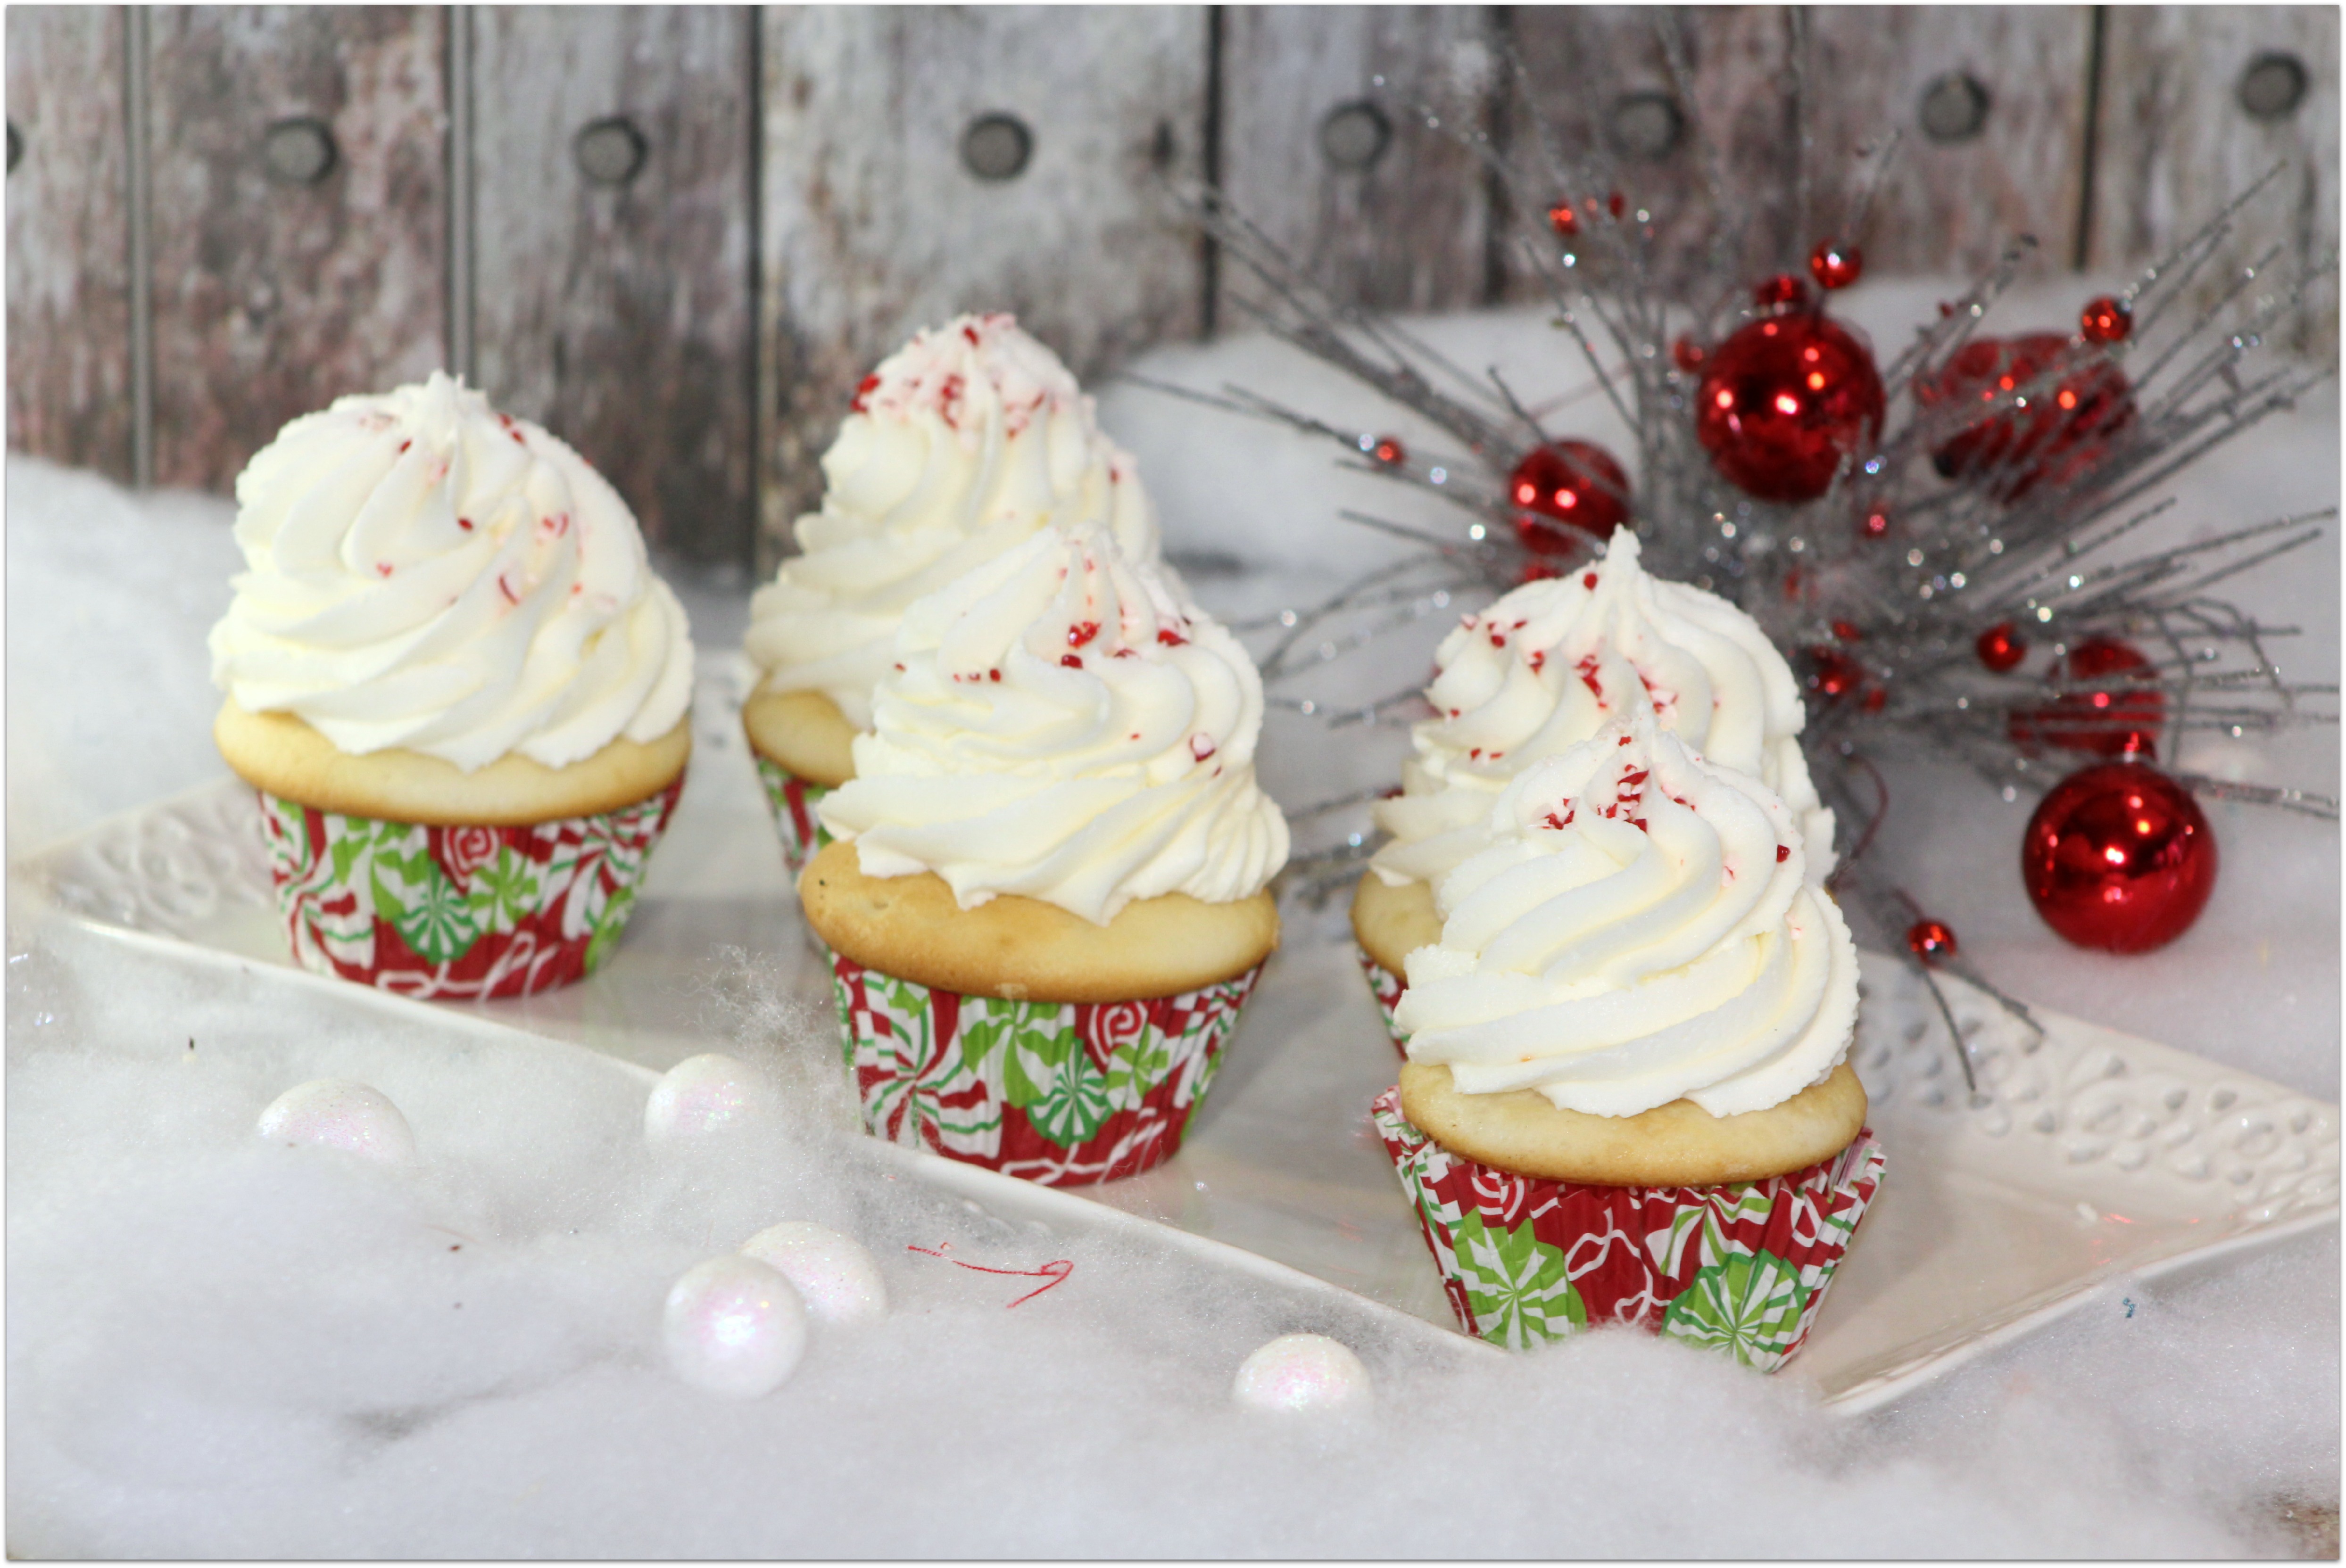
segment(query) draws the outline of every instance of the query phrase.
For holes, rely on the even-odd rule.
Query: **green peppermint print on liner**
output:
[[[375,854],[373,888],[377,912],[392,911],[392,922],[412,952],[427,962],[445,963],[469,949],[481,932],[469,900],[455,887],[428,853],[420,850],[405,856],[379,851]],[[383,879],[387,871],[403,885],[400,893],[390,892]]]
[[[474,871],[469,902],[485,930],[509,930],[518,925],[537,906],[542,884],[534,863],[505,845],[495,862]]]
[[[475,997],[519,994],[572,982],[606,961],[619,938],[647,863],[682,789],[681,776],[659,794],[611,812],[514,826],[414,824],[347,816],[262,794],[261,830],[294,958],[305,968],[413,996]]]
[[[1516,1349],[1577,1332],[1588,1326],[1585,1304],[1570,1281],[1563,1251],[1537,1240],[1528,1225],[1494,1231],[1486,1227],[1478,1212],[1465,1211],[1452,1229],[1458,1271],[1484,1337]]]
[[[1094,1003],[1023,1001],[935,991],[864,967],[831,953],[843,1041],[868,1128],[881,1136],[1036,1181],[1069,1184],[1113,1179],[1149,1168],[1173,1153],[1212,1079],[1224,1042],[1260,969],[1178,995]]]
[[[1748,1365],[1770,1370],[1786,1357],[1799,1334],[1808,1295],[1794,1265],[1764,1251],[1728,1255],[1723,1262],[1703,1269],[1670,1304],[1663,1319],[1660,1332],[1705,1348],[1726,1350]]]

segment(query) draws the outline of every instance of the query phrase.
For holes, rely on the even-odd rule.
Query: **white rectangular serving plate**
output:
[[[2337,1220],[2341,1137],[2338,1108],[2164,1045],[2045,1012],[2039,1038],[1961,982],[1943,982],[1973,1054],[1981,1092],[1967,1095],[1934,1004],[1904,965],[1865,953],[1860,1037],[1853,1053],[1890,1164],[1807,1347],[1785,1371],[1843,1412],[1868,1410],[2080,1304],[2105,1279],[2188,1269]],[[231,779],[106,821],[16,867],[63,913],[131,945],[261,966],[271,983],[357,993],[376,1005],[525,1032],[592,1049],[651,1074],[725,1042],[709,1019],[714,958],[726,947],[747,952],[779,991],[830,1008],[830,973],[808,941],[738,724],[737,675],[704,677],[690,778],[616,956],[589,981],[537,997],[482,1003],[421,1003],[292,969],[269,881],[253,792]],[[873,1150],[883,1161],[1002,1214],[1066,1227],[1160,1224],[1205,1267],[1316,1292],[1330,1286],[1450,1332],[1427,1335],[1469,1354],[1481,1345],[1458,1334],[1415,1220],[1366,1117],[1370,1101],[1394,1081],[1398,1058],[1371,1001],[1341,919],[1292,911],[1286,945],[1270,962],[1180,1156],[1145,1176],[1094,1188],[1046,1189],[933,1156]]]

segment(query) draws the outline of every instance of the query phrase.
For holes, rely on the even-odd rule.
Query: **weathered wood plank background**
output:
[[[2288,171],[2213,271],[2229,272],[2273,244],[2294,263],[2332,254],[2338,236],[2339,15],[2333,7],[1017,7],[72,8],[15,5],[6,12],[9,446],[125,477],[220,489],[284,420],[344,392],[385,386],[448,363],[570,440],[615,481],[671,556],[729,570],[769,567],[821,480],[816,466],[858,378],[913,328],[962,309],[1010,309],[1091,378],[1154,341],[1243,327],[1247,280],[1170,207],[1158,177],[1213,181],[1343,299],[1382,309],[1445,310],[1530,296],[1505,188],[1454,132],[1519,161],[1544,133],[1569,162],[1594,154],[1653,226],[1662,266],[1691,273],[1710,156],[1732,188],[1806,190],[1757,214],[1744,265],[1779,265],[1846,223],[1851,159],[1895,130],[1896,159],[1860,238],[1874,274],[1974,270],[2022,231],[2040,240],[2033,269],[2116,270],[2148,261],[2277,161]],[[2335,292],[2289,326],[2295,347],[2336,354]],[[1519,59],[1536,114],[1492,88]]]

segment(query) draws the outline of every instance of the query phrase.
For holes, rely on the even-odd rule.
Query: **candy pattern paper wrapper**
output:
[[[815,812],[816,804],[831,791],[826,787],[811,784],[753,751],[756,768],[780,837],[785,862],[790,874],[794,880],[816,852],[832,841],[832,836],[821,823]]]
[[[1356,954],[1382,1020],[1397,1051],[1405,1055],[1405,1036],[1396,1023],[1395,1011],[1406,988],[1405,980],[1380,964],[1364,949],[1355,946]]]
[[[417,998],[483,998],[527,994],[557,987],[591,974],[607,958],[628,919],[652,850],[665,831],[683,786],[682,775],[658,794],[615,811],[521,826],[423,826],[326,812],[260,791],[263,831],[277,897],[296,961],[307,969]]]
[[[1376,1100],[1372,1116],[1417,1215],[1459,1322],[1470,1334],[1521,1349],[1608,1323],[1628,1324],[1726,1353],[1761,1371],[1776,1370],[1799,1349],[1811,1329],[1841,1258],[1878,1186],[1885,1160],[1870,1127],[1831,1161],[1760,1182],[1706,1187],[1615,1187],[1516,1176],[1447,1153],[1404,1118],[1397,1086]]]
[[[1116,1179],[1151,1168],[1175,1154],[1217,1071],[1227,1039],[1260,972],[1260,964],[1237,978],[1168,997],[1097,1003],[1015,1002],[934,989],[863,967],[834,952],[832,965],[845,1048],[869,1130],[882,1137],[1046,1185],[1077,1185]]]

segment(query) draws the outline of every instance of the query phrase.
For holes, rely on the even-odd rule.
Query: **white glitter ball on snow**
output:
[[[732,1399],[757,1399],[784,1382],[800,1361],[807,1339],[807,1309],[786,1278],[771,1267],[743,1256],[729,1255],[702,1263],[682,1276],[669,1290],[664,1308],[663,1337],[669,1365],[683,1380],[710,1393]]]
[[[765,1229],[742,1245],[740,1253],[780,1271],[791,1283],[815,1318],[828,1323],[843,1324],[872,1320],[884,1315],[888,1305],[885,1288],[875,1257],[855,1239],[812,1221],[790,1221]]]
[[[707,1054],[690,1057],[668,1071],[651,1091],[645,1110],[645,1135],[654,1145],[739,1128],[767,1115],[771,1110],[772,1094],[764,1075],[746,1063],[721,1054]]]
[[[288,1145],[305,1144],[338,1148],[386,1164],[404,1164],[414,1160],[416,1149],[411,1127],[400,1111],[385,1095],[367,1085],[344,1080],[322,1079],[301,1084],[280,1095],[261,1113],[257,1128],[261,1136]]]
[[[1343,1344],[1321,1335],[1299,1332],[1276,1338],[1251,1353],[1238,1370],[1232,1395],[1240,1405],[1263,1410],[1299,1411],[1347,1408],[1367,1402],[1371,1390],[1370,1374],[1355,1354]]]

